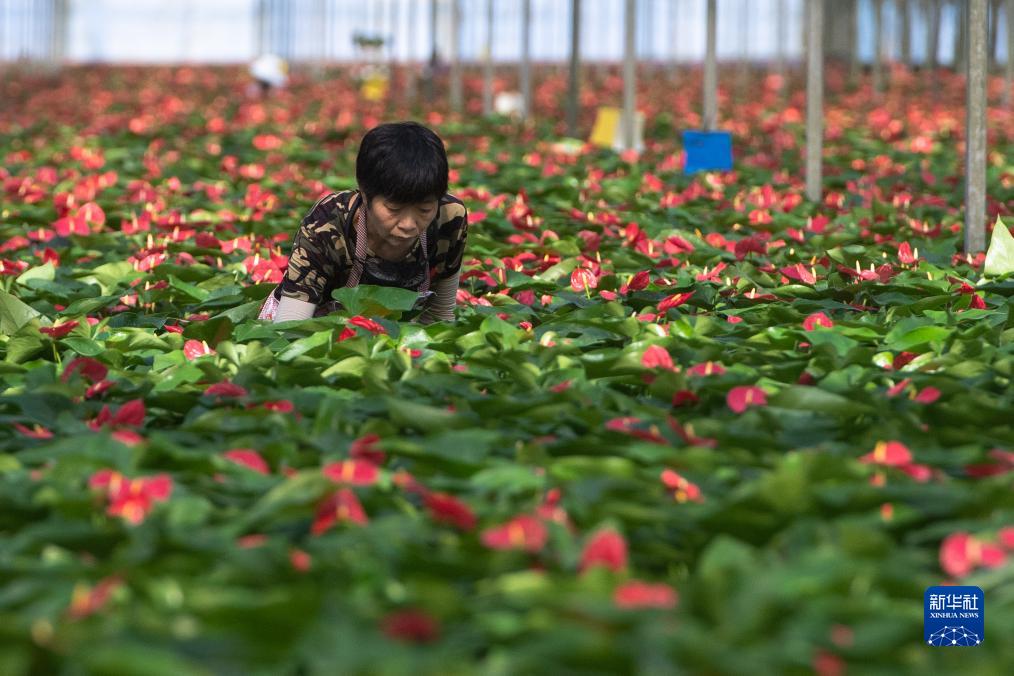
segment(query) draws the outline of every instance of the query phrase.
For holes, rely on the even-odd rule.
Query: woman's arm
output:
[[[313,303],[302,301],[292,298],[283,295],[275,311],[273,322],[275,323],[284,321],[303,320],[311,318],[314,314],[317,306]]]
[[[456,297],[459,284],[460,270],[449,278],[436,281],[433,286],[434,293],[425,309],[418,317],[418,321],[423,324],[444,320],[451,321],[455,319],[454,311],[456,304]]]

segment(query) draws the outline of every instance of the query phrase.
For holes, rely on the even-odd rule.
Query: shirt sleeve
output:
[[[435,257],[431,264],[435,271],[433,278],[436,281],[449,279],[460,271],[464,251],[467,237],[468,225],[467,208],[459,202],[450,202],[442,207],[442,214],[443,219],[439,227]]]
[[[418,318],[419,323],[428,324],[434,321],[455,321],[454,310],[456,306],[456,298],[459,285],[460,271],[446,279],[438,280],[433,287],[434,295],[430,299],[425,309]]]
[[[339,217],[325,199],[318,202],[303,219],[294,238],[286,272],[280,285],[282,297],[317,304],[331,300],[324,296],[327,289],[334,281],[344,260],[346,249]]]

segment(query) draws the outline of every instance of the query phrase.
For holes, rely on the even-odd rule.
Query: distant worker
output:
[[[419,292],[416,307],[420,312],[417,320],[425,325],[433,321],[453,321],[468,222],[465,205],[448,191],[449,168],[443,141],[431,130],[415,122],[385,123],[369,131],[361,141],[356,162],[357,189],[331,193],[319,199],[303,219],[295,235],[285,277],[263,303],[258,318],[275,322],[305,319],[341,309],[332,298],[333,290],[365,284],[400,288]]]
[[[284,88],[288,79],[288,64],[284,59],[273,54],[265,54],[260,56],[251,64],[249,72],[256,82],[257,89],[250,93],[263,97],[268,95],[274,90]]]

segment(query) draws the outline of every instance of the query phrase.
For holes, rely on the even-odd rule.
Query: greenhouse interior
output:
[[[1014,22],[1012,0],[0,0],[0,675],[54,674],[701,674],[1014,674]]]

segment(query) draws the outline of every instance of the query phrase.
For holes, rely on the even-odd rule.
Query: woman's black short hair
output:
[[[448,163],[445,148],[439,136],[428,128],[414,121],[381,124],[371,130],[362,138],[356,161],[356,176],[359,186],[368,203],[375,197],[380,196],[400,204],[418,203],[432,198],[439,200],[448,190]]]

